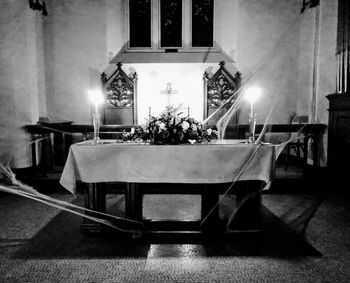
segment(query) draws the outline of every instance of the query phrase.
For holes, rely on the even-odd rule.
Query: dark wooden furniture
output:
[[[238,232],[249,232],[261,230],[261,190],[265,184],[263,181],[240,181],[236,183],[234,188],[228,194],[236,194],[236,208],[239,207],[236,214],[227,230],[226,228],[227,220],[219,219],[219,206],[210,212],[219,199],[219,195],[224,193],[230,185],[226,183],[222,184],[179,184],[161,183],[153,184],[127,183],[119,186],[125,194],[125,216],[127,219],[134,220],[144,223],[144,232],[153,233],[183,231],[187,233],[221,233],[225,231]],[[158,220],[143,218],[143,195],[148,194],[176,194],[197,195],[201,195],[201,219],[195,220],[168,220],[164,219]],[[87,184],[85,194],[85,207],[105,213],[106,211],[106,183],[94,183]],[[85,218],[81,227],[83,231],[91,233],[100,232],[104,229],[102,225]],[[205,222],[201,225],[202,220],[210,213]]]
[[[102,115],[103,119],[103,124],[108,125],[126,125],[137,124],[137,77],[136,72],[128,76],[121,68],[122,64],[119,62],[117,65],[117,69],[109,76],[103,72],[101,75],[101,79],[104,90],[106,94],[106,103],[105,103]]]
[[[307,163],[308,141],[309,140],[307,134],[306,137],[303,133],[291,138],[297,138],[297,140],[293,140],[287,144],[286,148],[285,169],[286,170],[288,169],[289,161],[292,152],[293,150],[296,156],[300,161],[301,157],[303,159],[303,163],[306,164]],[[291,124],[302,124],[304,125],[308,123],[308,116],[306,115],[298,115],[293,118]]]
[[[313,141],[313,167],[320,167],[320,155],[323,137],[325,131],[327,126],[323,124],[271,124],[267,126],[267,133],[297,133],[302,129],[301,133],[305,135],[304,141],[311,138]],[[234,138],[245,139],[249,133],[249,124],[240,124],[238,125],[232,125],[227,128],[226,133],[226,138]],[[256,132],[260,133],[264,125],[258,124],[256,127]],[[303,161],[306,162],[306,160]]]
[[[350,162],[350,93],[337,94],[329,94],[327,97],[329,101],[329,118],[328,141],[328,166],[332,182],[345,184],[349,182]]]
[[[52,170],[55,164],[59,164],[63,165],[65,162],[68,150],[65,146],[67,144],[71,144],[70,137],[65,135],[65,133],[50,130],[46,130],[40,131],[39,129],[49,129],[52,127],[62,127],[64,128],[71,125],[73,121],[59,120],[50,120],[48,119],[44,121],[39,121],[37,125],[38,128],[32,132],[30,132],[31,136],[31,143],[32,163],[33,167],[37,167],[38,171],[45,175],[47,170]],[[37,151],[37,148],[41,148],[40,152]]]
[[[47,172],[53,171],[54,167],[64,165],[66,160],[70,145],[73,143],[73,135],[80,135],[80,141],[90,139],[94,130],[92,125],[76,125],[69,121],[58,121],[54,122],[41,122],[35,125],[27,125],[23,127],[31,137],[32,166],[36,169],[36,171],[42,175],[46,175]],[[107,125],[109,126],[103,125],[100,128],[100,136],[103,138],[121,138],[122,132],[125,131],[129,131],[134,126]],[[38,148],[40,152],[36,152]],[[39,160],[36,159],[38,155]]]
[[[235,97],[237,96],[236,92],[239,88],[241,84],[241,75],[238,71],[234,76],[225,68],[225,61],[221,61],[219,64],[220,67],[215,74],[210,77],[206,71],[203,76],[204,86],[204,110],[203,119],[205,119],[218,109],[221,106],[227,102],[227,100],[234,96],[230,102],[226,106],[221,109],[210,119],[209,124],[212,125],[216,124],[217,120],[230,108],[235,101]],[[238,124],[238,110],[230,120],[229,124]]]

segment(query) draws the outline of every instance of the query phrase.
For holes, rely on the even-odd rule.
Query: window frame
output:
[[[123,0],[123,41],[125,45],[125,51],[130,52],[165,52],[166,49],[177,49],[178,52],[218,52],[220,49],[218,44],[219,40],[219,33],[217,30],[219,26],[219,19],[218,15],[220,11],[220,1],[214,0],[213,23],[213,46],[203,47],[192,47],[192,0],[182,0],[182,47],[161,47],[161,35],[160,4],[161,6],[160,0],[151,0],[151,47],[130,47],[130,21],[129,0]]]

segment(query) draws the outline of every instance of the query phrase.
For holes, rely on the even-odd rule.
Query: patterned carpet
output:
[[[146,235],[139,239],[133,240],[114,232],[97,235],[86,235],[80,231],[81,218],[34,202],[1,193],[0,198],[0,282],[245,282],[249,281],[268,282],[350,282],[350,226],[349,222],[350,202],[346,198],[329,195],[324,197],[314,194],[305,195],[297,194],[263,194],[263,230],[259,233],[231,234],[218,238],[204,238],[197,235],[190,236],[181,234],[170,235]],[[121,212],[123,205],[123,196],[114,196],[109,198],[110,210]],[[189,213],[196,210],[196,202],[191,200],[186,196],[186,205],[180,210]],[[150,212],[159,200],[149,200],[144,204]],[[71,196],[64,194],[55,194],[54,197],[67,200],[72,200]],[[162,202],[165,208],[169,209],[174,201],[170,196],[167,203]],[[233,201],[227,198],[224,204],[228,206]],[[75,202],[82,202],[80,197]]]

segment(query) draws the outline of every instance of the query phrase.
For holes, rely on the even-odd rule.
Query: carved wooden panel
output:
[[[212,81],[208,87],[208,106],[220,106],[224,104],[234,93],[236,89],[228,80],[223,74],[220,74],[215,81]]]
[[[226,62],[222,61],[218,70],[213,76],[209,77],[209,74],[205,72],[204,75],[204,88],[205,96],[204,103],[205,101],[204,110],[204,119],[208,117],[212,113],[221,106],[225,104],[236,92],[240,86],[241,82],[241,75],[238,71],[234,76],[229,73],[225,67],[225,63]],[[225,107],[221,109],[220,113],[218,115],[224,114],[227,109],[234,103],[235,99],[234,98],[228,102]],[[234,123],[237,123],[237,119],[235,119]]]
[[[118,107],[123,106],[129,106],[129,107],[133,105],[133,84],[132,84],[126,79],[121,75],[119,74],[120,75],[116,76],[107,88],[107,100],[110,105]]]
[[[119,62],[117,65],[117,69],[108,79],[106,74],[102,72],[101,79],[105,89],[106,97],[106,102],[104,112],[104,124],[112,124],[131,125],[137,123],[136,117],[137,113],[136,104],[136,85],[137,77],[135,72],[131,77],[127,76],[121,67],[123,65]]]

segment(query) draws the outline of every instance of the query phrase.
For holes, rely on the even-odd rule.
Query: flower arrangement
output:
[[[151,117],[143,127],[137,128],[132,128],[130,132],[123,132],[123,141],[139,141],[148,142],[151,144],[165,145],[166,144],[183,144],[188,143],[192,144],[197,143],[208,142],[213,139],[217,139],[217,131],[210,128],[205,128],[201,123],[190,117],[181,117],[182,112],[179,113],[180,107],[168,106],[160,115],[159,117]]]

